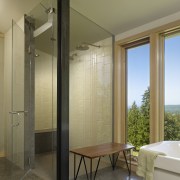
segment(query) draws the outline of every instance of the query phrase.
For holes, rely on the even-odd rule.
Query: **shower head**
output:
[[[86,44],[80,44],[82,45],[77,45],[76,48],[76,50],[85,51],[83,50],[88,50],[89,48],[90,47]]]
[[[81,50],[82,51],[90,49],[89,48],[89,46],[91,46],[99,48],[102,47],[100,45],[96,45],[85,42],[81,43],[80,45],[76,46],[76,50]]]

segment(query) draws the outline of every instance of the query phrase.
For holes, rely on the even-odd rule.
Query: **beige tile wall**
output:
[[[53,128],[56,128],[56,97],[57,85],[56,81],[57,81],[56,61],[57,61],[55,57],[54,56],[52,60],[52,55],[46,53],[39,50],[36,52],[40,55],[35,60],[35,130],[38,131],[42,131],[49,130]]]
[[[3,157],[5,155],[4,152],[5,151],[4,148],[4,144],[5,136],[4,134],[5,124],[3,116],[3,94],[4,88],[3,90],[4,84],[4,38],[2,37],[0,37],[0,157]]]
[[[95,44],[103,46],[99,48],[89,46],[91,49],[84,51],[75,51],[70,54],[76,53],[78,56],[74,56],[74,60],[70,60],[70,148],[87,146],[92,145],[104,143],[112,141],[112,39],[108,38]]]

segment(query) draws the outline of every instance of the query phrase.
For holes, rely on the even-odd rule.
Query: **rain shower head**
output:
[[[76,50],[85,51],[83,50],[88,50],[89,48],[89,46],[85,44],[80,44],[82,45],[77,45],[76,48]]]
[[[88,50],[89,48],[89,46],[91,46],[99,48],[102,46],[98,45],[100,46],[92,44],[84,42],[82,43],[81,44],[76,46],[76,50],[85,51],[83,50]]]

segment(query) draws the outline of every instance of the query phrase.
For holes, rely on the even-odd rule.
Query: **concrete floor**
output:
[[[35,167],[32,171],[32,172],[40,177],[45,180],[53,180],[57,178],[53,177],[56,175],[56,154],[54,153],[46,153],[42,154],[39,154],[35,156]]]
[[[4,158],[0,158],[0,180],[54,180],[53,174],[57,174],[53,172],[55,165],[54,161],[55,155],[53,154],[42,154],[37,156],[36,155],[35,169],[29,171],[27,175],[25,174],[27,173],[16,166],[11,163],[11,162]],[[124,169],[118,167],[113,171],[111,167],[107,167],[98,171],[96,178],[96,180],[143,180],[143,179],[139,177],[134,173],[132,172],[131,176],[128,176],[128,170]],[[78,180],[87,180],[86,176],[78,176]]]
[[[35,174],[30,171],[29,171],[27,175],[26,174],[27,172],[14,165],[9,161],[5,158],[0,158],[0,180],[22,180],[20,179],[27,180],[43,180],[40,178]]]
[[[122,168],[116,167],[117,168],[113,171],[111,167],[109,167],[98,171],[96,178],[96,180],[143,180],[142,178],[137,176],[133,171],[131,175],[132,176],[128,176],[128,174],[127,170]],[[77,180],[87,180],[86,176],[81,176],[77,178],[79,179]]]

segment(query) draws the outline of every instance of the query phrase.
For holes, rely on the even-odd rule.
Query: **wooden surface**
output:
[[[99,157],[108,155],[116,153],[122,151],[132,149],[135,147],[127,144],[113,143],[107,143],[105,144],[104,144],[93,146],[86,147],[82,148],[74,149],[70,150],[70,152],[76,154],[89,158],[91,158],[91,159]]]

